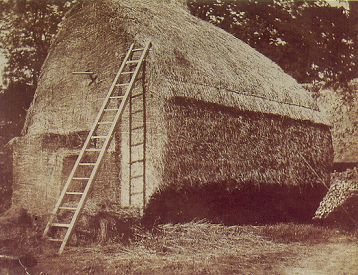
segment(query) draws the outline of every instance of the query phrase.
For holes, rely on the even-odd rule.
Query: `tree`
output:
[[[46,56],[52,39],[56,33],[60,22],[61,22],[66,11],[70,8],[74,1],[66,0],[18,0],[6,1],[2,0],[1,4],[2,15],[5,20],[3,28],[7,28],[0,38],[0,45],[5,49],[5,53],[8,60],[8,64],[5,70],[4,78],[9,82],[19,82],[36,86],[41,67]]]
[[[0,48],[4,49],[5,56],[8,61],[4,71],[3,79],[5,84],[0,93],[0,121],[1,135],[6,136],[10,138],[18,134],[22,127],[27,109],[31,103],[37,84],[38,78],[40,74],[41,67],[46,57],[51,41],[56,33],[59,25],[63,18],[65,13],[75,2],[75,0],[0,0],[0,14],[3,20],[0,24]]]
[[[236,0],[226,1],[217,0],[209,2],[202,0],[191,0],[189,6],[191,12],[200,18],[210,22],[234,35],[250,45],[277,63],[289,74],[302,83],[319,83],[325,86],[346,86],[349,81],[357,76],[355,54],[356,37],[350,23],[349,13],[343,8],[332,7],[324,1],[288,1],[269,0],[262,2],[253,0],[245,1]]]

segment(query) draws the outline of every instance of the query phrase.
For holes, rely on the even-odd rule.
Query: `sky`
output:
[[[335,6],[339,7],[343,6],[344,8],[348,9],[349,7],[348,1],[342,1],[330,0],[326,0],[326,2],[328,2],[331,6]]]
[[[337,0],[326,0],[330,5],[339,7],[342,6],[348,9],[348,5],[347,1]],[[2,52],[0,50],[0,85],[1,87],[2,80],[3,70],[6,63],[6,60]]]

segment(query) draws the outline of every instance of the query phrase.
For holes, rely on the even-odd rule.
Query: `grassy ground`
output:
[[[36,258],[37,264],[27,270],[31,274],[79,274],[344,274],[357,274],[358,266],[358,235],[356,231],[349,232],[311,225],[281,224],[266,226],[226,226],[210,224],[203,222],[191,223],[176,225],[162,225],[154,228],[149,231],[138,229],[127,243],[110,243],[103,245],[94,244],[69,247],[62,256],[56,256],[54,248],[48,246],[35,237],[25,238],[4,242],[4,235],[0,248],[0,254],[14,254],[18,255],[27,253]],[[21,271],[21,267],[12,266],[7,268],[14,274]],[[21,232],[13,232],[14,236]]]

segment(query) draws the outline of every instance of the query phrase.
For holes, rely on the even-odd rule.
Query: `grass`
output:
[[[355,231],[347,232],[336,229],[307,224],[279,224],[267,226],[225,226],[217,224],[211,224],[203,221],[180,224],[168,224],[156,226],[149,230],[138,227],[131,231],[130,242],[123,243],[110,241],[105,245],[93,244],[68,247],[63,255],[59,257],[55,255],[55,248],[49,246],[45,243],[41,243],[35,235],[32,240],[16,245],[16,249],[3,247],[0,250],[1,254],[10,253],[25,253],[33,255],[39,263],[30,269],[31,273],[68,274],[191,274],[281,274],[286,267],[294,265],[302,255],[310,255],[318,251],[324,251],[325,247],[331,245],[349,246],[358,239]],[[5,246],[13,246],[9,242]]]

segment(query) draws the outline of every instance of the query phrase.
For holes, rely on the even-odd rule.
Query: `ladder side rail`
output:
[[[120,67],[115,77],[109,90],[99,111],[92,128],[89,134],[83,147],[83,149],[87,148],[89,142],[98,124],[101,119],[105,109],[116,85],[121,74],[126,65],[126,63],[130,57],[131,53],[131,51],[134,47],[134,43],[132,43]]]
[[[106,139],[99,155],[96,163],[96,167],[93,168],[91,176],[82,195],[77,209],[74,214],[69,227],[60,248],[59,253],[60,255],[63,251],[65,246],[71,235],[73,230],[72,230],[79,217],[80,212],[81,212],[90,189],[98,171],[104,155],[110,143],[114,131],[124,110],[124,108],[128,100],[130,94],[134,87],[134,83],[137,78],[139,70],[142,68],[143,61],[147,54],[149,48],[152,43],[148,42],[145,48],[133,74],[130,82],[126,92],[115,117],[114,122],[109,130],[109,134]],[[127,55],[129,56],[131,53],[131,49]],[[115,80],[117,81],[117,76]]]
[[[142,156],[142,174],[143,182],[142,186],[143,190],[142,200],[143,204],[142,203],[141,211],[143,211],[145,206],[146,190],[146,134],[146,103],[145,84],[145,80],[143,76],[142,78],[142,114],[142,127],[138,126],[143,129],[142,130],[143,146],[141,151],[143,155]],[[131,205],[132,197],[132,191],[131,193],[132,185],[132,164],[133,166],[132,157],[132,136],[132,131],[131,124],[132,114],[133,113],[130,113],[130,117],[129,124],[130,122],[129,141],[129,205]],[[129,101],[129,105],[130,111],[131,112],[132,106],[132,99],[130,96]],[[145,63],[143,63],[143,68],[142,66],[143,73],[145,70]]]
[[[129,58],[130,59],[132,52],[132,51],[134,47],[134,43],[132,43],[129,48],[125,57],[113,81],[108,93],[100,110],[99,113],[103,113],[103,111],[105,108],[113,91],[115,88],[119,78],[123,71],[123,70],[127,64],[126,64]],[[98,119],[96,125],[101,117],[98,115],[97,119],[98,117]]]
[[[129,95],[134,87],[134,82],[136,79],[139,72],[142,68],[144,59],[145,59],[148,53],[148,51],[151,46],[151,42],[148,42],[144,48],[141,58],[139,60],[138,64],[134,73],[135,77],[136,78],[133,78],[128,88],[128,91],[127,91]],[[131,172],[132,174],[131,163],[132,146],[131,141],[131,129],[129,129],[129,134],[130,138],[129,143],[129,188],[129,205],[131,205],[132,199],[131,191],[132,187],[132,178]],[[130,122],[131,124],[131,114],[129,114]],[[125,99],[129,100],[126,98],[125,98]],[[128,99],[131,100],[131,98]]]
[[[106,97],[96,118],[83,146],[77,159],[73,167],[64,187],[63,188],[59,198],[52,212],[43,234],[44,238],[46,236],[51,225],[55,217],[58,210],[62,203],[68,188],[69,187],[73,177],[81,160],[94,132],[103,114],[103,112],[115,87],[122,72],[125,67],[128,60],[134,47],[134,43],[132,43],[118,71]]]
[[[145,47],[134,72],[131,80],[128,86],[127,90],[121,103],[119,107],[119,111],[117,113],[115,117],[115,123],[111,126],[110,133],[113,133],[115,128],[116,128],[119,120],[119,117],[122,115],[124,108],[128,101],[130,95],[134,87],[134,83],[137,79],[138,73],[142,67],[143,63],[143,61],[147,55],[151,44],[152,43],[148,42]],[[106,140],[106,143],[108,143],[108,140]]]
[[[131,166],[132,158],[132,145],[131,147],[132,141],[132,104],[133,100],[130,96],[129,99],[129,143],[129,177],[128,186],[129,199],[128,201],[130,206],[131,204],[131,195],[132,185],[131,181],[132,173],[132,164]]]
[[[144,73],[146,65],[145,63],[143,66],[143,77],[142,81],[143,93],[143,107],[142,105],[143,111],[143,164],[142,162],[143,170],[143,199],[142,214],[144,211],[144,209],[146,205],[146,149],[147,143],[146,136],[147,138],[146,130],[147,132],[146,117],[146,101],[145,84]]]

